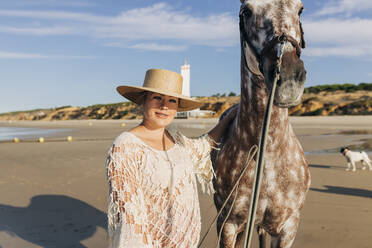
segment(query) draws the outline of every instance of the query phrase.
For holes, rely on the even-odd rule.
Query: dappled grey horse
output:
[[[261,188],[258,204],[256,221],[260,242],[260,247],[265,247],[266,232],[271,236],[271,247],[290,247],[295,239],[300,217],[300,209],[304,206],[305,197],[310,185],[310,176],[303,150],[290,125],[287,108],[298,104],[302,97],[306,73],[303,62],[300,58],[301,50],[305,46],[300,18],[303,7],[301,0],[246,0],[242,2],[240,14],[241,62],[241,101],[236,107],[239,111],[236,118],[221,140],[220,150],[214,151],[212,158],[216,175],[214,182],[216,192],[214,196],[215,205],[219,210],[237,180],[247,160],[248,151],[254,146],[259,144],[262,124],[266,107],[278,64],[276,58],[282,43],[282,60],[268,133]],[[256,162],[254,157],[238,186],[236,196],[229,200],[217,222],[217,229],[221,234],[221,247],[237,247],[241,243],[244,229],[246,225],[249,209]]]

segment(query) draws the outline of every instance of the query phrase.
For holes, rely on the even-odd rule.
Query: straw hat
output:
[[[183,79],[181,75],[175,72],[167,70],[161,69],[149,69],[146,73],[143,85],[142,87],[132,86],[118,86],[117,90],[121,95],[137,104],[142,105],[144,98],[144,92],[148,91],[170,96],[177,97],[179,101],[178,111],[186,111],[194,109],[201,107],[202,103],[195,100],[188,96],[182,95],[182,87]]]

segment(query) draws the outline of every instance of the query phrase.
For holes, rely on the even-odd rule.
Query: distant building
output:
[[[185,64],[181,66],[181,74],[183,78],[183,81],[182,94],[190,97],[190,64],[187,63],[186,58],[184,63]],[[216,113],[213,111],[212,111],[196,109],[191,111],[179,112],[177,113],[176,118],[184,118],[195,117],[193,118],[201,117],[209,115],[213,115]]]
[[[190,97],[190,66],[191,65],[187,64],[186,58],[184,63],[185,64],[181,66],[181,74],[183,78],[183,81],[182,94],[186,96]]]

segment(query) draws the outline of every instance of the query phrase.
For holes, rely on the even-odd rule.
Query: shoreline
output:
[[[116,138],[111,134],[114,132],[108,132],[107,129],[110,129],[120,135],[120,131],[127,130],[134,127],[139,124],[142,120],[99,120],[93,119],[91,120],[75,120],[41,121],[0,121],[0,127],[19,127],[45,129],[63,129],[63,132],[57,132],[46,136],[50,140],[62,140],[68,136],[71,136],[80,139],[90,139],[94,133],[97,139],[103,139]],[[372,134],[372,115],[370,116],[318,116],[304,117],[290,116],[289,120],[297,136],[301,136],[334,135],[349,136],[353,134],[358,135],[362,138],[366,135]],[[187,136],[195,137],[195,133],[200,133],[205,132],[212,128],[218,122],[218,118],[196,118],[194,119],[175,119],[169,127],[167,128],[171,130],[183,130]],[[35,135],[21,140],[28,142],[34,140],[40,136]],[[0,142],[12,142],[13,138],[5,140],[0,140]]]
[[[16,138],[20,141],[27,141],[41,137],[47,138],[51,137],[55,137],[62,136],[64,132],[70,132],[71,130],[72,129],[60,128],[52,128],[43,127],[45,128],[35,127],[20,127],[22,126],[14,127],[5,126],[5,127],[0,126],[0,142],[7,142],[12,141]]]

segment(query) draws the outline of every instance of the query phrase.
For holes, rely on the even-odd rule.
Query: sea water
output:
[[[66,131],[66,129],[45,129],[39,128],[19,127],[0,127],[0,141],[3,140],[11,140],[15,138],[16,137],[20,139],[30,138],[45,137],[51,136],[57,133]]]

